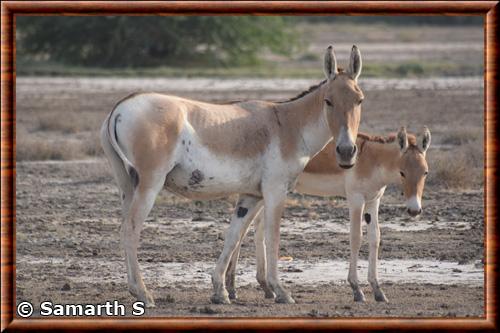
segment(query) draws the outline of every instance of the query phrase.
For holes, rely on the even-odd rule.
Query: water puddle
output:
[[[380,281],[396,283],[426,283],[440,285],[465,284],[473,286],[481,286],[484,282],[484,269],[480,262],[465,264],[427,260],[380,260],[378,269]],[[102,259],[60,258],[42,259],[31,256],[17,257],[18,262],[31,266],[42,265],[46,269],[52,265],[55,269],[65,269],[74,266],[85,268],[78,274],[67,274],[68,279],[77,283],[105,283],[109,281],[125,280],[125,265],[123,261],[110,261]],[[211,275],[216,264],[207,262],[179,263],[156,263],[140,262],[146,281],[159,287],[172,286],[187,286],[199,288],[211,288]],[[301,260],[279,261],[280,277],[283,282],[304,285],[335,284],[346,284],[349,261],[337,260],[312,262]],[[237,285],[256,285],[254,260],[241,260],[237,270]],[[358,265],[358,272],[361,283],[367,284],[367,260],[361,260]]]
[[[433,228],[443,230],[453,229],[456,230],[467,230],[471,228],[470,223],[459,221],[441,221],[419,220],[413,220],[409,221],[396,219],[396,221],[380,221],[380,229],[388,229],[401,232],[422,231]],[[295,221],[291,222],[285,221],[282,225],[282,233],[296,234],[315,233],[320,233],[331,232],[345,234],[349,233],[349,222],[346,217],[345,222],[323,221]],[[363,223],[363,232],[366,233],[366,225]]]

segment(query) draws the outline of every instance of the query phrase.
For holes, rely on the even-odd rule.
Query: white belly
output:
[[[193,199],[212,199],[227,196],[236,193],[243,193],[247,194],[260,195],[261,165],[261,158],[238,159],[225,156],[219,156],[213,153],[192,138],[184,140],[184,144],[180,144],[178,154],[178,163],[174,168],[167,176],[165,182],[165,186],[168,190],[185,197]]]

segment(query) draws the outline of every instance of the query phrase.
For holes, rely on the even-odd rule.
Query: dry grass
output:
[[[40,113],[38,117],[38,124],[37,131],[58,131],[67,134],[73,134],[88,131],[93,131],[97,128],[99,128],[102,121],[101,116],[93,113],[69,112],[64,113],[58,112],[51,112],[47,113]]]
[[[16,161],[35,160],[68,160],[84,158],[85,156],[80,146],[76,144],[67,144],[64,142],[51,142],[34,138],[20,137],[16,142]]]
[[[99,157],[104,156],[104,152],[101,146],[99,135],[99,133],[95,132],[94,131],[82,144],[83,148],[83,152],[88,156],[95,157]]]
[[[454,145],[462,145],[477,141],[481,141],[483,137],[483,131],[479,128],[463,128],[458,130],[444,134],[441,140],[441,144]]]
[[[432,186],[437,186],[455,189],[475,188],[483,186],[483,149],[482,145],[469,143],[449,151],[429,152],[428,162],[430,170],[428,184]]]

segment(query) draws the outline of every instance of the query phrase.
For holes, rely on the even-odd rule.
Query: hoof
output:
[[[135,297],[136,297],[139,302],[143,302],[146,308],[153,308],[155,307],[155,303],[154,299],[152,295],[149,291],[146,290],[142,292],[139,292],[133,289],[129,289],[129,292]]]
[[[360,290],[353,292],[354,298],[354,302],[362,302],[362,303],[366,302],[366,299],[362,291]]]
[[[378,302],[383,302],[388,303],[388,300],[382,291],[378,291],[380,292],[375,292],[375,300]]]
[[[229,290],[228,292],[228,296],[230,300],[234,300],[237,299],[237,294],[235,290]]]
[[[149,300],[151,301],[144,302],[147,309],[148,308],[154,308],[156,306],[154,300]]]
[[[271,299],[275,298],[275,294],[271,291],[269,290],[265,290],[265,298],[267,299]]]
[[[231,302],[228,296],[229,295],[219,295],[213,294],[215,295],[212,295],[211,299],[210,299],[213,304],[231,304]]]
[[[276,303],[287,304],[295,304],[295,300],[289,295],[283,295],[279,296],[276,296],[275,301]]]

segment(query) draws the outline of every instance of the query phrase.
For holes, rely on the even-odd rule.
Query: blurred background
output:
[[[395,264],[412,283],[386,285],[391,304],[353,304],[348,285],[328,278],[326,286],[314,285],[309,293],[302,288],[307,279],[302,277],[293,289],[302,298],[298,307],[269,307],[256,301],[222,308],[209,305],[209,271],[198,267],[212,266],[220,252],[235,197],[196,205],[162,190],[141,234],[140,264],[147,267],[147,283],[159,296],[153,315],[314,316],[459,316],[484,315],[483,271],[484,229],[483,171],[484,101],[484,33],[482,16],[319,16],[315,17],[219,16],[16,16],[16,193],[17,299],[35,302],[49,299],[65,303],[98,303],[105,299],[131,300],[126,287],[123,261],[119,243],[120,213],[119,194],[100,147],[98,132],[102,123],[117,101],[135,91],[153,91],[216,103],[249,99],[282,100],[292,97],[323,80],[323,56],[327,45],[333,44],[340,67],[346,67],[353,43],[362,51],[363,69],[358,82],[365,95],[360,130],[382,136],[405,126],[414,134],[427,124],[433,136],[428,153],[429,173],[423,198],[423,214],[417,219],[408,217],[399,185],[390,186],[383,197],[380,212],[382,231],[381,261],[401,260]],[[291,193],[283,216],[281,255],[295,258],[292,263],[282,263],[286,283],[309,269],[300,262],[314,263],[327,260],[325,266],[337,271],[349,258],[348,209],[343,198],[313,197]],[[243,244],[241,257],[252,282],[254,271],[252,242],[247,239]],[[165,275],[170,263],[185,265],[170,281]],[[249,286],[246,292],[258,301],[260,290]],[[367,242],[361,247],[361,257],[367,258]],[[181,278],[192,267],[195,278]],[[397,276],[386,273],[382,283]],[[415,274],[429,279],[417,283]],[[446,284],[458,278],[461,284]]]
[[[478,45],[467,45],[478,36],[473,33],[481,30],[482,18],[473,16],[449,17],[444,16],[344,17],[323,16],[319,17],[193,16],[168,17],[106,16],[83,17],[51,16],[39,17],[19,16],[16,21],[17,35],[17,73],[23,75],[109,75],[132,76],[140,75],[157,76],[199,76],[306,77],[316,77],[319,71],[317,64],[325,47],[331,43],[335,45],[341,59],[349,55],[349,50],[342,45],[352,43],[361,43],[365,52],[364,76],[389,76],[394,77],[436,75],[482,75],[481,54],[476,52]],[[445,51],[442,44],[434,50],[429,49],[436,40],[448,44]],[[465,52],[459,63],[453,56],[453,51]],[[389,47],[389,43],[399,43]]]

